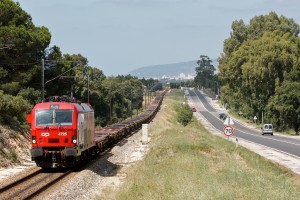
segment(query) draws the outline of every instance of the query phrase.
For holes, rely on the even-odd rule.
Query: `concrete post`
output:
[[[148,143],[148,124],[142,124],[142,144],[144,144]]]

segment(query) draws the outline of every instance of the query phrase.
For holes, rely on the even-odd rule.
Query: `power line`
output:
[[[12,65],[10,66],[24,65],[22,66],[27,65],[40,64],[40,62],[35,62],[31,63],[0,63],[0,65]]]
[[[66,73],[74,69],[79,66],[81,65],[79,64],[77,64],[77,65],[73,67],[59,75],[54,78],[49,80],[44,83],[44,85],[62,76]]]
[[[42,62],[38,61],[37,62],[27,63],[0,63],[0,65],[8,65],[13,66],[24,65],[22,66],[28,65],[39,64]],[[80,62],[69,61],[59,60],[45,60],[45,62],[56,63],[56,64],[59,63],[73,63],[78,65]]]

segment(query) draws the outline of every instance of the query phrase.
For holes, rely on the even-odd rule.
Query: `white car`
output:
[[[264,124],[262,128],[261,127],[262,131],[262,135],[267,134],[273,135],[273,128],[272,124]]]

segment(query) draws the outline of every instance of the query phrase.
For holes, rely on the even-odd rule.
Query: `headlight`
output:
[[[34,136],[32,136],[32,143],[35,144],[36,144],[36,137]]]
[[[73,136],[72,139],[73,144],[76,144],[77,142],[77,137],[75,136]]]

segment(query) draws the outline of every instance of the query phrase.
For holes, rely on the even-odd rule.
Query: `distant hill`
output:
[[[196,75],[195,69],[197,66],[197,59],[193,61],[181,62],[177,63],[167,64],[155,65],[142,67],[131,71],[128,73],[139,78],[160,78],[164,76],[177,76],[182,73],[186,75]],[[212,63],[217,69],[217,59],[212,59]]]

